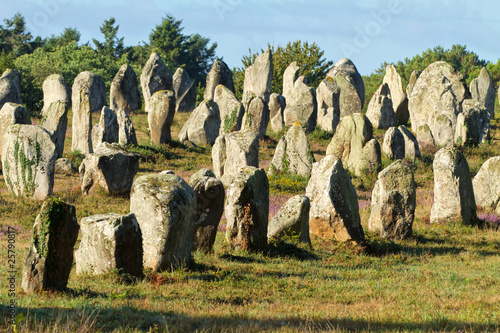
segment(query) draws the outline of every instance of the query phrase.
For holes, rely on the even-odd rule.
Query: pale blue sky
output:
[[[242,55],[247,55],[249,49],[258,50],[266,47],[268,42],[277,45],[284,45],[290,41],[298,40],[316,42],[325,52],[325,57],[335,62],[344,57],[350,57],[364,76],[370,74],[384,61],[393,62],[419,54],[438,45],[448,48],[455,44],[467,45],[468,49],[477,53],[481,58],[495,63],[500,57],[500,0],[445,0],[441,1],[421,0],[362,0],[358,1],[324,0],[309,1],[303,0],[210,0],[206,1],[196,0],[143,0],[139,1],[123,0],[0,0],[0,18],[9,18],[19,11],[28,20],[28,28],[34,35],[47,36],[60,33],[65,27],[75,27],[82,33],[82,42],[89,41],[93,38],[102,39],[99,27],[106,18],[115,17],[120,26],[119,35],[124,36],[126,45],[134,45],[141,41],[148,41],[149,34],[168,12],[182,21],[187,34],[198,33],[218,43],[217,55],[224,58],[230,67],[240,67]]]

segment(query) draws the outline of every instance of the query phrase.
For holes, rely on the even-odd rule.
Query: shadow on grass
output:
[[[272,242],[268,244],[267,256],[271,257],[290,258],[294,258],[302,261],[309,260],[319,260],[320,258],[315,254],[308,250],[296,245],[282,240],[277,240],[279,241]]]

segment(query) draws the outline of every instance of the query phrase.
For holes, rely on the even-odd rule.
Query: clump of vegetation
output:
[[[64,156],[70,160],[75,168],[78,169],[85,158],[85,154],[78,150],[73,150],[75,151],[71,151],[64,154]]]

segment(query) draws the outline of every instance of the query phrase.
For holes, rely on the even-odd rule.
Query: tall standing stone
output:
[[[151,135],[151,142],[155,145],[157,145],[171,141],[171,136],[170,129],[175,113],[175,97],[173,91],[161,90],[152,95],[149,102],[148,122]]]
[[[286,101],[283,96],[273,92],[270,96],[269,107],[269,112],[271,127],[274,132],[278,132],[282,130],[284,126],[284,111],[286,107]]]
[[[183,141],[187,140],[199,145],[213,145],[219,133],[221,124],[221,120],[218,105],[212,100],[205,100],[194,110],[189,118],[183,126],[179,134],[179,141],[183,142]]]
[[[136,110],[141,109],[142,104],[137,82],[137,77],[134,71],[130,65],[124,63],[120,68],[113,80],[110,87],[110,108],[116,111],[119,110],[124,110],[127,115]]]
[[[59,74],[52,74],[47,77],[44,81],[42,86],[44,101],[44,105],[42,109],[42,115],[46,113],[51,104],[55,102],[62,101],[66,102],[69,106],[71,102],[71,91],[66,84],[63,76]]]
[[[49,133],[56,147],[57,154],[57,158],[62,158],[64,149],[64,145],[66,134],[68,118],[67,115],[69,108],[69,104],[67,100],[58,100],[53,102],[46,108],[42,112],[42,120],[41,124]]]
[[[17,70],[13,69],[7,69],[0,78],[0,110],[4,104],[8,102],[18,104],[22,104],[22,98],[21,100],[20,90],[21,74]]]
[[[394,111],[392,99],[391,92],[387,83],[383,83],[377,90],[370,101],[366,114],[366,116],[370,121],[373,126],[378,129],[388,129],[388,128],[396,125],[396,114]]]
[[[474,195],[477,205],[486,209],[494,211],[496,214],[500,214],[500,155],[489,159],[483,164],[473,180]]]
[[[267,128],[269,121],[269,110],[268,105],[265,100],[261,97],[256,95],[249,91],[244,93],[243,100],[243,104],[246,112],[245,113],[242,125],[242,129],[249,129],[256,134],[258,138],[264,138]]]
[[[413,93],[413,89],[415,85],[417,80],[421,73],[421,71],[417,71],[415,70],[413,71],[412,71],[408,84],[406,88],[406,95],[408,99],[409,100],[412,93]]]
[[[463,112],[458,115],[454,138],[455,144],[459,146],[464,145],[477,145],[485,142],[489,140],[490,128],[490,114],[482,102],[476,100],[466,99],[462,105]]]
[[[31,120],[29,112],[21,105],[8,102],[1,107],[0,112],[0,157],[2,154],[4,141],[4,137],[6,133],[9,126],[16,124],[31,124]]]
[[[490,119],[494,119],[495,115],[495,94],[494,83],[491,75],[484,66],[481,70],[479,77],[472,80],[470,84],[470,90],[472,99],[478,100],[483,104],[487,111],[490,116]]]
[[[100,112],[105,105],[106,107],[106,89],[105,84],[101,77],[94,73],[88,71],[84,71],[79,74],[75,79],[72,88],[72,97],[73,109],[80,109],[78,104],[81,99],[78,98],[74,99],[74,94],[88,94],[90,103],[90,112]]]
[[[241,130],[242,121],[245,111],[243,104],[240,102],[232,91],[224,85],[221,84],[216,87],[214,94],[214,101],[217,105],[219,110],[221,123],[219,133],[219,135]]]
[[[409,121],[408,100],[407,95],[404,93],[400,75],[397,72],[395,66],[392,64],[386,67],[386,73],[383,80],[383,84],[387,82],[389,89],[394,112],[396,116],[396,120],[398,124],[405,124]]]
[[[143,95],[145,103],[145,108],[146,112],[150,112],[150,99],[154,93],[163,90],[168,90],[173,91],[173,80],[171,72],[165,64],[157,53],[153,52],[145,66],[143,67],[140,79]]]
[[[187,71],[182,68],[177,68],[177,69],[173,76],[173,89],[175,93],[176,99],[176,112],[190,112],[194,110],[196,105],[196,101],[197,89],[195,82],[195,80],[190,77]]]
[[[22,283],[22,287],[25,292],[31,292],[54,289],[65,289],[68,281],[73,262],[73,249],[77,239],[79,230],[79,226],[77,222],[75,207],[67,204],[56,198],[50,198],[43,203],[40,213],[35,220],[32,243],[27,257],[23,267]]]
[[[267,103],[268,103],[271,92],[271,85],[273,73],[272,51],[269,48],[266,52],[260,55],[255,59],[254,63],[245,70],[245,74],[243,91],[243,95],[248,92],[251,92],[257,96],[261,98]]]
[[[125,112],[124,110],[118,110],[116,113],[118,125],[118,143],[123,146],[130,145],[138,145],[135,130],[133,124],[131,120]]]
[[[99,124],[92,128],[92,136],[93,152],[102,142],[113,143],[118,143],[118,133],[119,129],[118,124],[117,117],[114,111],[107,107],[102,108]]]
[[[340,106],[339,102],[341,90],[336,81],[330,77],[327,77],[321,82],[316,90],[317,106],[317,124],[320,129],[327,131],[334,131],[336,128],[340,119]]]
[[[326,75],[332,78],[342,77],[353,87],[355,88],[359,100],[359,104],[362,106],[364,104],[365,92],[365,88],[363,80],[361,76],[353,62],[349,59],[343,58],[336,63],[329,71]],[[342,106],[346,105],[340,105],[342,110]]]
[[[225,62],[220,59],[216,58],[207,76],[206,81],[206,85],[204,95],[204,100],[214,99],[214,93],[217,86],[221,84],[227,88],[234,93],[235,91],[233,80],[233,75],[231,71]]]

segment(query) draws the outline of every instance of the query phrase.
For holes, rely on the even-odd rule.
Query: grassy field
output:
[[[189,266],[156,275],[137,281],[127,280],[112,272],[102,276],[78,275],[72,270],[67,290],[32,294],[23,293],[21,287],[21,272],[31,238],[31,229],[42,202],[9,197],[4,180],[0,175],[0,298],[4,315],[0,321],[0,330],[11,332],[255,332],[375,331],[410,332],[430,331],[441,332],[500,332],[500,233],[493,228],[467,227],[455,224],[431,225],[429,219],[433,198],[432,151],[427,151],[421,160],[413,161],[417,186],[417,206],[413,238],[403,241],[387,241],[367,231],[372,189],[376,178],[375,174],[353,179],[358,195],[362,222],[367,238],[367,248],[351,248],[341,243],[312,238],[312,248],[306,247],[291,239],[271,244],[265,253],[256,254],[232,250],[224,241],[225,219],[221,223],[213,254],[194,253],[194,260]],[[177,143],[153,148],[148,144],[147,117],[144,113],[132,116],[140,146],[133,149],[142,155],[139,175],[170,169],[186,180],[201,167],[211,168],[210,147],[189,148]],[[54,195],[76,206],[78,219],[95,214],[112,212],[124,214],[129,212],[129,197],[88,196],[81,195],[79,175],[56,174]],[[270,218],[291,195],[305,193],[306,177],[276,176],[270,179]],[[489,157],[500,155],[500,121],[497,117],[493,123],[491,144],[480,147],[464,149],[473,176]],[[8,295],[10,270],[7,265],[8,226],[16,229],[16,326],[8,325],[7,306],[12,298]],[[324,157],[331,134],[316,131],[308,135],[317,161]],[[260,166],[267,169],[280,134],[269,133],[269,138],[261,141]],[[173,126],[173,139],[187,119],[188,114],[176,114]],[[480,210],[480,216],[498,227],[498,216]],[[68,130],[65,153],[70,151],[72,132]],[[381,144],[384,131],[376,131],[376,136]],[[384,167],[391,162],[383,159]]]

